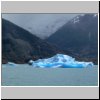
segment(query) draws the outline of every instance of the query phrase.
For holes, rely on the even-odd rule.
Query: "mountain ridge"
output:
[[[69,21],[59,29],[52,35],[48,38],[45,40],[48,41],[50,43],[57,45],[59,49],[60,48],[62,50],[69,52],[69,55],[75,57],[76,57],[80,60],[90,61],[93,60],[97,65],[98,59],[98,16],[95,14],[86,14],[82,15],[79,15],[73,18],[73,19]]]
[[[2,19],[2,63],[7,63],[9,61],[17,63],[25,63],[29,61],[30,59],[35,60],[39,59],[40,58],[45,58],[50,57],[57,53],[61,52],[63,51],[60,51],[54,46],[49,43],[44,41],[32,34],[26,30],[18,26],[11,22],[4,19]]]

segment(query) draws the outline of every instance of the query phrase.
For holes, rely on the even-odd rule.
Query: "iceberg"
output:
[[[7,64],[11,66],[15,66],[18,65],[12,62],[8,62]]]
[[[67,55],[61,54],[56,54],[56,55],[50,58],[45,59],[41,59],[34,61],[30,60],[29,62],[29,64],[30,62],[33,67],[48,68],[79,68],[90,67],[94,66],[93,62],[81,62],[74,60],[76,59],[72,57]]]
[[[27,63],[30,65],[33,65],[31,64],[35,61],[31,60]]]

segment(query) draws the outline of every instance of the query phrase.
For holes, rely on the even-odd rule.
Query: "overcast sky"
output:
[[[29,31],[33,34],[36,34],[38,37],[43,38],[49,36],[53,33],[60,27],[66,23],[67,21],[71,19],[77,15],[79,14],[2,14],[2,18],[6,19],[16,24],[17,25],[18,25],[25,29]]]

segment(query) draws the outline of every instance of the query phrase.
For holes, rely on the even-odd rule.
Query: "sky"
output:
[[[79,14],[2,14],[2,18],[6,19],[25,29],[29,31],[33,34],[34,34],[39,37],[43,39],[50,36],[52,34],[63,25],[69,21],[69,20],[78,15]]]

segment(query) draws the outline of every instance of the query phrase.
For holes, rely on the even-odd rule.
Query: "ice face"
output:
[[[81,62],[74,60],[76,59],[71,57],[71,56],[60,54],[58,54],[50,58],[44,59],[40,59],[36,61],[32,61],[31,59],[31,62],[33,67],[48,68],[55,68],[59,67],[64,68],[78,68],[91,67],[95,65],[91,62]]]

